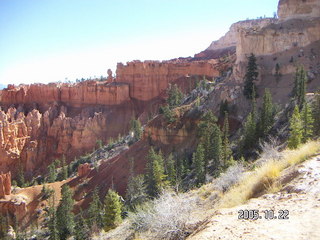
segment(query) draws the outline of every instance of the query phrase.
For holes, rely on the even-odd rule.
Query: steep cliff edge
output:
[[[282,20],[286,20],[294,18],[302,18],[319,17],[320,15],[320,1],[318,0],[281,0],[279,1],[278,10],[278,15],[281,21]]]

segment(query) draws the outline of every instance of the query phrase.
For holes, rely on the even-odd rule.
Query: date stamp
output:
[[[260,211],[256,209],[250,210],[246,210],[248,209],[244,210],[239,210],[238,213],[238,219],[243,220],[256,220],[261,219],[272,220],[277,219],[281,220],[285,220],[289,219],[289,210],[280,210],[276,211],[272,210],[266,210]]]

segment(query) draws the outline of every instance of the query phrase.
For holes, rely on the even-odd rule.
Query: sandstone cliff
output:
[[[278,10],[278,15],[281,21],[282,20],[286,20],[296,18],[302,18],[319,17],[320,15],[320,1],[318,0],[281,0],[279,1]]]
[[[169,62],[147,61],[143,62],[137,61],[130,62],[125,65],[121,64],[118,64],[117,69],[117,82],[121,82],[128,83],[130,87],[130,97],[137,100],[148,101],[159,96],[164,90],[168,88],[169,84],[181,77],[188,75],[196,75],[214,77],[219,76],[219,72],[215,66],[216,61],[212,60],[213,61],[189,62]]]
[[[65,104],[69,106],[78,107],[95,104],[102,105],[118,105],[130,100],[129,97],[129,86],[126,84],[120,84],[104,82],[88,81],[75,84],[65,84],[54,83],[46,85],[47,84],[41,84],[21,85],[17,87],[11,85],[6,89],[2,91],[0,101],[4,104],[31,104],[29,103],[46,104],[56,102]]]

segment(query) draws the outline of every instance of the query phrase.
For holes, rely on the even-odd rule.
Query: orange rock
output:
[[[0,198],[4,198],[6,194],[7,195],[10,195],[11,193],[11,172],[9,172],[5,174],[1,173],[0,176]]]
[[[90,165],[87,163],[83,164],[80,164],[78,167],[78,175],[79,177],[83,177],[87,175],[91,170]]]
[[[195,75],[215,77],[219,75],[219,71],[215,67],[216,61],[210,60],[212,61],[196,61],[192,62],[180,61],[174,62],[144,61],[145,62],[137,61],[129,62],[124,66],[121,62],[117,66],[117,82],[128,83],[130,86],[130,97],[136,99],[144,101],[148,101],[159,96],[163,91],[167,89],[170,83],[181,77],[188,75]]]

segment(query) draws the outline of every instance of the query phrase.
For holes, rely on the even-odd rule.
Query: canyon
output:
[[[177,124],[169,124],[162,115],[158,115],[159,106],[165,103],[167,88],[172,84],[176,84],[186,93],[191,93],[200,79],[207,78],[215,84],[213,92],[207,96],[209,104],[203,107],[212,109],[217,114],[222,100],[226,100],[235,110],[230,115],[232,130],[237,131],[250,108],[250,102],[245,99],[242,93],[243,81],[246,69],[248,55],[254,53],[257,58],[259,75],[257,92],[261,97],[266,87],[270,89],[275,102],[280,105],[288,101],[293,84],[294,74],[297,66],[304,65],[308,74],[307,92],[314,92],[320,83],[320,1],[279,0],[278,18],[270,18],[241,21],[232,25],[228,33],[192,58],[180,58],[167,61],[134,61],[124,64],[118,63],[115,78],[109,77],[107,81],[86,81],[78,83],[60,83],[21,85],[17,86],[11,85],[0,91],[0,172],[5,173],[0,175],[0,210],[4,212],[8,210],[13,215],[17,213],[20,219],[36,207],[30,205],[42,191],[40,185],[18,192],[25,193],[28,199],[11,193],[11,177],[16,180],[20,170],[29,181],[36,176],[46,174],[48,165],[56,159],[61,159],[64,155],[68,163],[98,148],[98,142],[109,144],[119,137],[128,135],[132,118],[139,119],[145,125],[142,139],[110,158],[103,159],[99,166],[94,167],[89,164],[81,164],[77,170],[78,175],[66,181],[51,184],[58,191],[64,183],[78,190],[75,195],[77,211],[91,201],[90,194],[95,187],[99,188],[102,197],[112,185],[121,195],[125,195],[129,172],[129,159],[135,159],[134,171],[137,175],[144,172],[150,145],[163,150],[165,156],[172,151],[192,153],[195,143],[196,127],[200,117],[197,113],[187,115],[190,106],[176,110]],[[258,106],[262,103],[259,97]],[[34,195],[26,194],[33,191]]]

